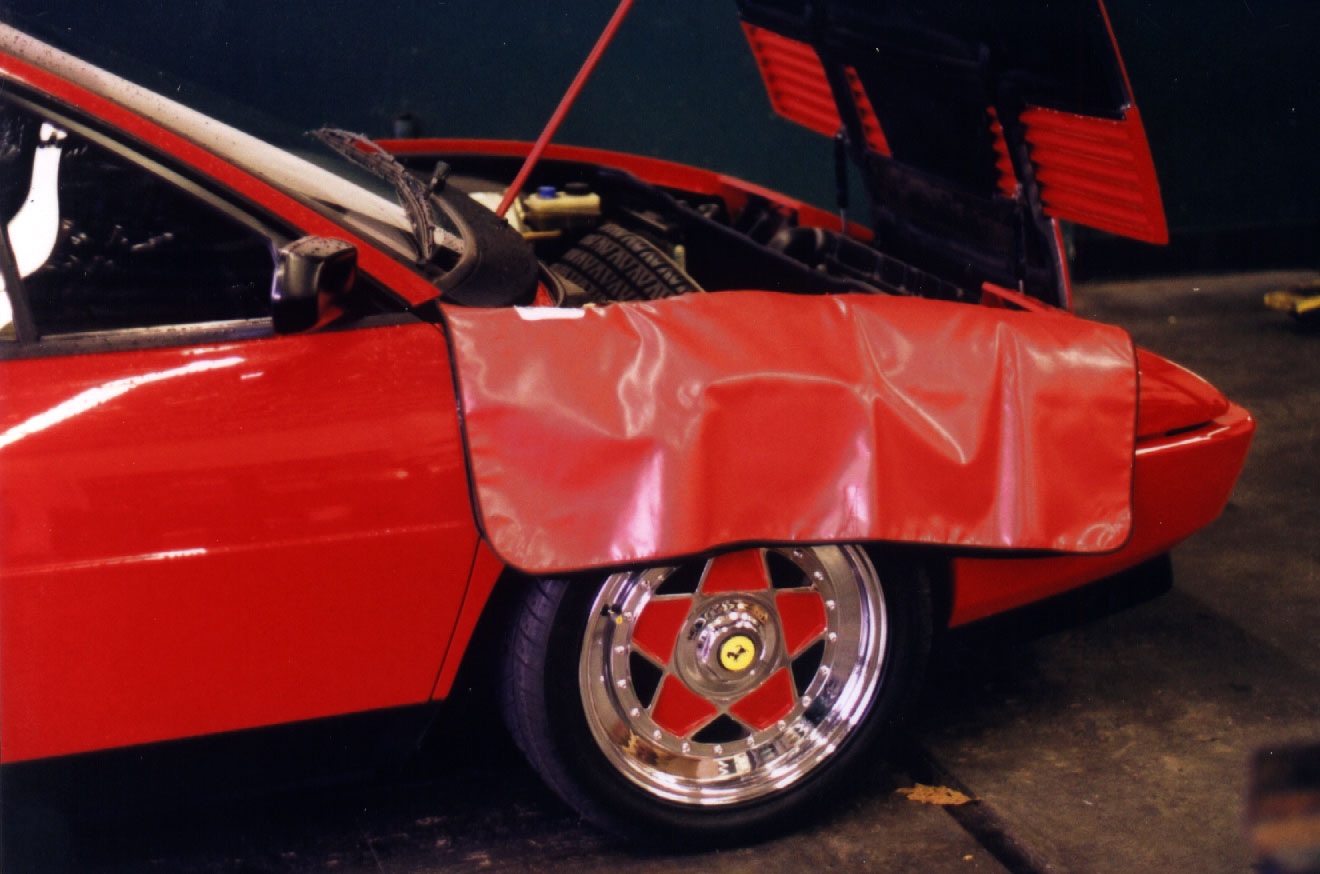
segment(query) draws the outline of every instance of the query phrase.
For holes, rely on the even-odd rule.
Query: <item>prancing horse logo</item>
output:
[[[720,646],[719,655],[721,665],[727,670],[734,672],[742,671],[749,667],[754,659],[756,654],[755,645],[751,639],[744,635],[733,635],[726,639]]]

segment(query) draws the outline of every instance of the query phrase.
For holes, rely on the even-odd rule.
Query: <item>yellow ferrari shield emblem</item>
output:
[[[751,639],[744,635],[733,635],[726,639],[720,646],[719,655],[721,665],[727,670],[735,672],[744,670],[752,664],[755,656],[755,645]]]

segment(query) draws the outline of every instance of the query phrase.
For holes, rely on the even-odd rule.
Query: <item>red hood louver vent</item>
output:
[[[812,46],[745,23],[743,28],[761,72],[773,109],[782,116],[821,134],[832,136],[843,126],[820,59]]]
[[[832,136],[843,127],[824,67],[815,49],[809,45],[744,22],[743,28],[759,68],[774,110],[783,117],[819,133]],[[879,154],[890,156],[890,149],[873,107],[854,68],[847,65],[844,72],[853,108],[857,113],[867,148]]]
[[[1033,107],[1020,114],[1044,210],[1049,215],[1152,243],[1167,243],[1168,237],[1163,206],[1144,131],[1136,107],[1128,107],[1122,120],[1116,121]]]

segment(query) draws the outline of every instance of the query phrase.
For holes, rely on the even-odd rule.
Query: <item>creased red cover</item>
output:
[[[476,505],[484,533],[502,559],[527,572],[550,573],[683,556],[737,543],[878,540],[991,548],[1090,553],[1118,549],[1129,535],[1136,395],[1135,352],[1125,332],[1063,314],[1026,313],[917,299],[871,296],[806,297],[755,292],[726,292],[586,309],[445,309],[457,370]]]

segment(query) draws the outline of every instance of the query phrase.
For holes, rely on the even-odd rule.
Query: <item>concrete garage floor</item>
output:
[[[1310,275],[1278,273],[1091,285],[1078,289],[1080,312],[1130,329],[1138,343],[1195,369],[1257,415],[1259,429],[1247,467],[1223,518],[1173,552],[1174,589],[1163,597],[1106,615],[1106,591],[954,633],[941,642],[920,708],[894,767],[865,775],[862,790],[799,832],[759,846],[705,855],[642,855],[611,843],[576,820],[541,790],[494,725],[481,719],[461,724],[405,771],[331,783],[318,779],[274,792],[237,789],[170,773],[153,775],[153,794],[167,801],[141,804],[138,787],[85,763],[7,781],[3,788],[5,871],[222,872],[661,872],[878,871],[901,872],[1244,872],[1252,867],[1241,824],[1249,757],[1258,746],[1320,737],[1320,544],[1313,531],[1320,512],[1320,335],[1260,306],[1262,293]],[[981,800],[953,815],[895,793],[919,780],[956,783]],[[54,798],[32,789],[44,779],[61,784]],[[132,759],[151,771],[152,753]]]

